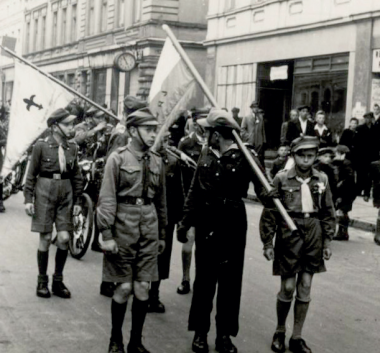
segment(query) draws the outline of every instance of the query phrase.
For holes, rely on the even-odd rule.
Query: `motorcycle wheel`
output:
[[[9,198],[13,192],[12,176],[10,175],[4,179],[3,182],[3,200],[5,200]]]
[[[70,233],[69,246],[70,253],[73,258],[77,259],[81,259],[86,253],[90,243],[92,237],[94,217],[93,209],[93,205],[91,199],[88,195],[84,193],[82,197],[82,211],[80,215],[74,217],[74,231]]]

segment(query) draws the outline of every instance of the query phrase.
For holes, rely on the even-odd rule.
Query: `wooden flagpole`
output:
[[[184,61],[191,72],[202,89],[204,93],[209,100],[213,106],[220,109],[219,105],[204,81],[191,61],[185,52],[172,31],[169,26],[165,24],[162,27],[172,42],[178,53]],[[249,151],[242,141],[238,133],[233,129],[233,133],[239,147],[245,156],[251,167],[255,173],[258,177],[260,181],[268,192],[273,189],[262,172],[260,168],[257,164]],[[274,202],[281,215],[285,221],[292,232],[297,231],[297,227],[293,220],[289,215],[279,199],[273,198]]]
[[[0,44],[0,48],[1,48],[9,54],[15,58],[16,58],[25,64],[31,67],[43,75],[64,88],[73,94],[79,97],[84,100],[91,105],[95,107],[114,119],[119,120],[117,121],[121,120],[116,116],[100,105],[96,103],[84,95],[78,92],[72,88],[61,81],[57,79],[48,73],[42,70],[38,67],[22,57],[18,55],[11,50],[1,45]]]

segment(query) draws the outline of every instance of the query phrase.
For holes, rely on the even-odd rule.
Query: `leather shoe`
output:
[[[183,295],[188,294],[190,291],[190,282],[185,280],[184,281],[183,280],[181,284],[177,289],[177,293]]]
[[[207,338],[207,334],[203,334],[195,333],[194,338],[192,344],[192,350],[197,353],[206,353],[209,351],[208,347]]]
[[[38,282],[36,293],[38,297],[45,298],[50,298],[51,296],[50,292],[48,288],[47,282],[40,282],[39,284]]]
[[[143,346],[141,342],[136,342],[130,341],[127,347],[127,353],[150,353],[150,351],[149,351]]]
[[[98,242],[94,243],[94,241],[91,246],[91,250],[97,252],[103,252],[103,250],[101,248],[99,243]]]
[[[291,338],[289,341],[289,348],[291,352],[296,353],[312,353],[311,349],[307,346],[305,341],[302,338],[296,339]]]
[[[112,298],[114,294],[114,291],[116,287],[114,283],[112,282],[102,282],[100,288],[100,294],[110,298]]]
[[[236,347],[237,346],[234,346],[230,338],[230,336],[224,335],[220,337],[217,337],[216,339],[216,343],[215,341],[216,347],[215,346],[216,351],[217,351],[221,353],[237,353],[238,351]]]
[[[125,353],[124,347],[123,343],[112,341],[110,341],[109,348],[108,352],[111,353]]]
[[[165,313],[165,307],[163,303],[157,298],[152,298],[154,299],[149,299],[148,310],[149,313]]]
[[[342,232],[342,234],[338,234],[332,238],[334,239],[332,240],[341,241],[347,241],[349,240],[349,236],[348,233],[343,234]]]
[[[271,347],[272,351],[276,352],[281,353],[285,352],[285,332],[275,332],[275,334],[274,334]]]
[[[52,288],[52,290],[53,294],[59,297],[66,299],[71,298],[71,294],[70,292],[67,288],[62,281],[53,281]]]
[[[2,201],[0,201],[0,213],[5,213],[6,210]]]

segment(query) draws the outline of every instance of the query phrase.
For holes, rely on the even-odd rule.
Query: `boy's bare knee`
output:
[[[141,282],[135,281],[134,284],[134,294],[137,299],[141,301],[145,301],[149,299],[149,282]]]
[[[131,294],[132,290],[132,283],[122,283],[117,286],[114,292],[114,297],[115,301],[119,303],[123,303],[127,301],[129,295]]]

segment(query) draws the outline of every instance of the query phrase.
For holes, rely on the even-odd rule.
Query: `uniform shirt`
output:
[[[42,173],[48,173],[61,174],[59,165],[58,150],[59,144],[51,134],[47,139],[37,141],[33,149],[30,163],[27,177],[24,189],[25,203],[33,203],[34,191],[38,176]],[[66,161],[66,167],[67,173],[72,181],[74,199],[74,203],[80,204],[80,198],[83,188],[82,175],[78,165],[77,155],[78,153],[78,146],[73,142],[68,141],[63,145]]]
[[[141,198],[143,193],[143,185],[142,181],[143,173],[143,152],[136,151],[131,144],[120,148],[109,156],[105,167],[104,176],[100,192],[97,210],[97,220],[100,232],[103,234],[103,240],[110,240],[113,238],[112,233],[112,228],[114,224],[118,208],[118,200],[127,196]],[[163,230],[167,223],[166,209],[165,178],[161,157],[155,153],[148,151],[150,157],[149,174],[149,184],[147,197],[153,200],[157,214],[161,238],[164,238]]]
[[[219,206],[228,203],[240,202],[245,196],[246,198],[250,180],[254,185],[256,194],[262,201],[265,194],[264,189],[255,173],[253,172],[244,155],[234,143],[223,155],[209,147],[204,149],[201,156],[192,182],[191,187],[186,199],[184,209],[184,216],[180,224],[186,228],[204,223],[217,221],[204,211],[207,209],[213,212]],[[257,158],[253,157],[258,165],[261,166]]]

